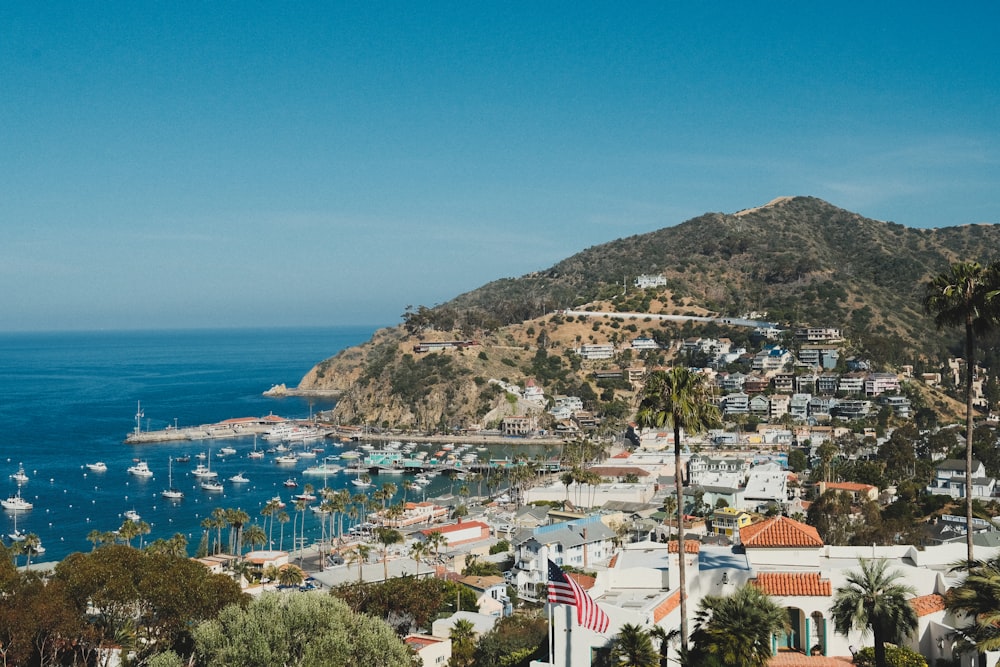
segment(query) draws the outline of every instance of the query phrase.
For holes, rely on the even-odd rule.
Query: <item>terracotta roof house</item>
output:
[[[795,565],[799,566],[818,565],[819,553],[824,544],[816,528],[783,516],[778,516],[740,529],[740,536],[748,561],[752,565],[766,564],[773,565]]]

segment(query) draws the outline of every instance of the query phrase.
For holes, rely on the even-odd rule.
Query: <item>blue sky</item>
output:
[[[994,3],[714,3],[400,2],[356,3],[8,2],[0,5],[0,330],[376,324],[395,323],[407,305],[434,305],[492,280],[543,269],[586,247],[676,224],[708,211],[734,212],[786,195],[812,195],[869,217],[921,228],[1000,221],[1000,40],[995,39],[1000,7]]]

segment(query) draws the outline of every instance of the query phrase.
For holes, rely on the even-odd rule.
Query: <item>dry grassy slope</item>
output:
[[[413,346],[420,342],[457,340],[460,332],[426,332],[420,336],[408,336],[402,327],[379,330],[371,341],[347,350],[318,364],[300,382],[299,389],[336,391],[341,394],[333,417],[341,423],[391,424],[400,427],[422,428],[439,424],[467,426],[480,425],[487,410],[490,420],[521,411],[525,406],[515,409],[502,394],[484,399],[484,386],[474,379],[501,379],[523,386],[530,375],[528,369],[536,353],[539,335],[544,331],[548,339],[546,350],[548,354],[559,356],[583,342],[606,342],[616,333],[630,336],[648,335],[661,326],[658,322],[644,322],[641,318],[627,319],[591,316],[571,320],[546,316],[506,327],[479,340],[480,345],[464,350],[452,350],[436,353],[446,356],[458,371],[451,373],[448,381],[425,386],[426,392],[415,405],[406,404],[391,391],[386,373],[359,383],[367,365],[380,356],[379,348],[395,347],[389,366],[398,365],[405,354],[419,360],[429,355],[413,353]],[[611,361],[585,363],[575,376],[578,382],[593,382],[589,376],[594,369],[613,365]],[[623,324],[636,324],[637,332],[621,332]],[[618,319],[617,327],[612,326],[612,319]]]
[[[994,260],[1000,247],[1000,225],[972,225],[934,229],[910,229],[901,225],[867,219],[811,197],[779,199],[764,206],[734,214],[709,213],[682,224],[588,248],[547,269],[516,279],[500,279],[433,309],[450,309],[461,318],[475,312],[482,327],[497,332],[482,336],[481,347],[447,353],[455,371],[449,378],[427,383],[422,394],[405,406],[389,385],[389,377],[419,339],[407,337],[402,327],[380,330],[371,341],[320,363],[300,382],[300,388],[336,390],[344,393],[337,409],[340,420],[419,425],[473,423],[485,409],[482,387],[473,378],[505,378],[522,385],[542,329],[549,338],[549,353],[558,355],[582,342],[604,342],[627,333],[607,322],[566,322],[556,326],[550,317],[528,319],[534,314],[562,308],[635,311],[636,290],[622,294],[621,276],[657,272],[668,278],[668,287],[649,296],[648,313],[727,314],[761,311],[789,326],[835,326],[841,328],[857,350],[878,362],[908,363],[918,356],[940,357],[961,332],[935,330],[929,317],[919,311],[924,281],[956,260]],[[465,336],[451,331],[426,333],[426,340],[454,340]],[[630,337],[644,334],[659,324],[638,321]],[[382,369],[365,382],[359,383],[366,369]],[[494,398],[492,407],[502,407],[503,398]]]

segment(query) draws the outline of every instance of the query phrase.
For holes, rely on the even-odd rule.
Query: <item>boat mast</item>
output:
[[[136,422],[135,433],[137,437],[140,433],[141,429],[141,419],[143,418],[144,414],[141,408],[141,401],[137,401],[137,411],[135,416]]]

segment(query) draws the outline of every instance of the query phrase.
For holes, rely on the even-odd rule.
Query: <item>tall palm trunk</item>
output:
[[[966,450],[965,488],[966,500],[967,557],[968,567],[972,568],[974,560],[973,533],[972,519],[973,515],[973,500],[972,496],[973,486],[972,480],[973,444],[973,384],[975,363],[974,362],[974,328],[972,315],[970,312],[966,318],[966,355],[967,359],[966,380]]]
[[[885,638],[879,622],[873,623],[872,632],[874,648],[875,667],[889,667],[886,659]],[[869,617],[875,618],[877,615],[872,609],[869,613]]]
[[[679,423],[674,421],[674,430],[675,489],[677,496],[678,546],[679,564],[678,568],[680,595],[681,633],[681,645],[682,655],[686,655],[688,647],[688,624],[686,584],[685,543],[683,524],[684,509],[682,476],[681,471],[681,454],[680,435],[681,431]]]

